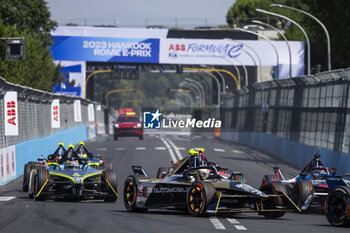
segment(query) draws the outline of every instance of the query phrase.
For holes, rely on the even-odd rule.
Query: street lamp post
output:
[[[270,39],[269,39],[264,35],[263,34],[248,30],[240,28],[235,28],[234,30],[242,31],[245,32],[260,36],[266,40],[272,47],[275,52],[276,56],[277,63],[276,68],[277,76],[277,80],[279,77],[279,56],[276,48],[273,44]]]
[[[256,20],[252,20],[252,22],[258,24],[266,26],[272,29],[278,33],[285,41],[286,42],[289,53],[289,75],[291,79],[292,77],[292,58],[291,49],[289,43],[287,39],[281,31],[269,24],[265,23],[261,21]]]
[[[324,24],[318,19],[314,16],[309,13],[299,9],[287,6],[280,4],[272,4],[269,6],[273,7],[277,7],[284,8],[296,11],[304,14],[310,17],[318,23],[319,23],[325,32],[327,40],[327,46],[328,64],[328,70],[331,70],[331,50],[330,39],[328,31]]]
[[[256,9],[256,11],[270,15],[276,16],[282,18],[295,24],[303,33],[305,37],[307,42],[308,52],[307,60],[308,58],[308,64],[307,68],[308,72],[307,71],[308,75],[312,74],[310,73],[311,59],[310,60],[311,53],[310,42],[308,37],[304,29],[297,23],[293,20],[283,15],[278,14],[264,10],[260,9]]]
[[[188,88],[190,88],[196,96],[196,100],[198,96],[198,100],[200,101],[196,102],[199,104],[199,107],[202,107],[203,103],[202,105],[202,94],[199,88],[195,85],[186,81],[184,81],[180,83],[180,87],[185,86]]]
[[[85,92],[84,94],[86,99],[87,97],[87,84],[90,78],[94,76],[95,74],[102,73],[112,72],[112,70],[98,70],[100,71],[95,71],[91,73],[91,74],[87,76],[85,83]]]
[[[245,43],[241,41],[234,40],[230,38],[223,38],[226,40],[230,40],[237,43],[240,43],[251,50],[256,56],[258,60],[259,64],[259,66],[260,80],[262,77],[262,68],[261,70],[262,64],[261,59],[259,55],[252,47]],[[256,67],[256,63],[252,55],[246,50],[245,51],[242,47],[242,50],[246,52],[252,59]],[[257,80],[258,82],[260,81],[258,80]]]
[[[204,108],[205,106],[205,91],[203,85],[197,81],[194,80],[189,78],[185,78],[185,82],[186,81],[192,84],[193,85],[198,86],[201,92],[202,96],[202,104]]]

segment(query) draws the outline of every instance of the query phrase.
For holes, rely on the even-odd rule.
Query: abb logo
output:
[[[59,115],[58,106],[53,106],[53,120],[58,121]]]
[[[14,101],[9,101],[11,102],[7,102],[7,109],[8,107],[7,113],[8,118],[9,116],[8,120],[8,123],[13,125],[16,126],[16,121],[15,123],[16,117],[16,105]]]
[[[186,47],[185,44],[171,44],[169,48],[169,51],[186,51]]]

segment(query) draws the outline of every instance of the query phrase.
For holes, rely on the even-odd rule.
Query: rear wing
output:
[[[138,176],[143,180],[149,179],[147,175],[143,169],[142,170],[142,166],[132,166],[133,173]]]

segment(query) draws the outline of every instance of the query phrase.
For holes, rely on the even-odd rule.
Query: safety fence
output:
[[[41,155],[45,156],[53,152],[58,142],[70,143],[74,144],[82,140],[94,137],[98,134],[103,134],[106,132],[105,128],[105,116],[106,112],[100,104],[78,97],[59,95],[30,88],[10,83],[0,78],[0,179],[0,185],[5,184],[23,173],[23,165],[30,160],[35,160]]]
[[[83,125],[90,126],[103,133],[104,127],[104,115],[102,107],[97,103],[84,99],[78,97],[59,95],[30,88],[10,83],[0,77],[0,115],[3,120],[0,120],[0,148],[2,148],[35,138],[39,138],[51,135],[63,130],[69,129],[78,126]],[[5,95],[10,92],[16,92],[17,99],[12,99],[5,104]],[[17,126],[17,133],[5,133],[8,122],[12,126]],[[11,110],[11,103],[17,105]],[[57,124],[53,123],[54,116],[57,122]],[[57,104],[53,104],[54,100],[58,100]],[[15,122],[11,122],[12,118]]]
[[[221,118],[224,128],[238,132],[261,132],[291,141],[319,148],[324,148],[329,150],[347,154],[350,152],[350,129],[349,92],[350,68],[320,73],[313,76],[307,76],[296,78],[270,81],[261,83],[257,83],[251,86],[243,88],[223,98],[223,103],[221,111]]]

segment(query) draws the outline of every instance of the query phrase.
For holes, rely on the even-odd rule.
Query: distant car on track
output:
[[[114,140],[118,140],[120,136],[121,137],[128,137],[135,136],[139,138],[139,140],[143,140],[143,130],[144,132],[142,121],[140,121],[135,112],[127,112],[124,114],[119,115],[117,119],[114,123]]]
[[[330,191],[329,195],[328,195],[325,207],[325,214],[328,221],[334,226],[338,226],[343,227],[350,226],[350,174],[339,177],[330,177],[326,180],[329,187]]]
[[[220,174],[214,165],[204,165],[194,166],[194,155],[189,155],[165,177],[160,179],[150,179],[140,166],[132,166],[134,174],[127,177],[125,181],[123,195],[125,208],[129,211],[138,211],[143,212],[153,208],[180,209],[187,210],[192,216],[200,216],[208,214],[227,213],[256,212],[268,218],[277,218],[282,216],[289,211],[300,210],[287,195],[283,185],[275,183],[270,183],[259,190],[249,185],[237,180],[230,179]]]
[[[278,167],[274,167],[274,175],[265,175],[262,180],[262,184],[266,183],[270,183],[277,182],[283,184],[292,197],[294,201],[302,210],[306,210],[309,208],[323,209],[326,200],[328,195],[329,189],[326,180],[330,177],[335,177],[336,169],[334,168],[328,168],[321,162],[319,154],[315,153],[313,158],[300,173],[300,174],[295,177],[291,179],[285,179],[282,173]]]

